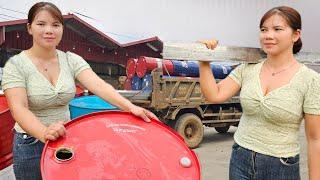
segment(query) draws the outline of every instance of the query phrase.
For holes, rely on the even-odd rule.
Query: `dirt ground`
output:
[[[204,138],[202,144],[198,148],[194,150],[198,156],[201,164],[201,168],[202,180],[228,180],[228,175],[229,171],[228,170],[229,162],[231,154],[231,147],[234,143],[233,138],[234,133],[237,129],[234,127],[232,127],[227,134],[219,134],[212,128],[205,128],[205,133]],[[299,137],[301,145],[300,164],[300,172],[302,180],[308,180],[307,157],[307,145],[305,136],[304,131],[304,126],[301,126],[300,133]]]

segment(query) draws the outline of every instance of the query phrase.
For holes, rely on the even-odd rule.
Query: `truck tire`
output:
[[[188,113],[181,115],[177,120],[177,121],[175,125],[175,130],[182,136],[185,141],[185,142],[189,148],[196,148],[201,142],[203,138],[204,130],[203,125],[199,117],[196,115],[192,113]]]
[[[230,127],[231,126],[226,126],[224,127],[215,127],[215,130],[219,133],[223,133],[221,134],[227,133]]]

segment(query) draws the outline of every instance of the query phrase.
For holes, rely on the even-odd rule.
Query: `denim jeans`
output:
[[[285,158],[280,158],[264,155],[244,148],[235,143],[232,148],[232,152],[229,169],[229,179],[232,180],[300,180],[299,165],[299,154],[293,157]]]
[[[41,156],[42,151],[44,146],[44,143],[43,143],[37,139],[24,133],[21,133],[15,132],[13,146],[13,167],[16,180],[41,180],[40,162]]]

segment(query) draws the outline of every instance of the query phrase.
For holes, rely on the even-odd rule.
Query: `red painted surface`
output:
[[[127,78],[131,78],[129,79],[133,78],[134,74],[135,76],[136,71],[136,67],[137,59],[133,58],[129,58],[127,62],[126,70]]]
[[[154,120],[149,123],[144,122],[143,120],[129,113],[116,111],[109,111],[85,115],[67,123],[65,126],[67,130],[66,136],[54,141],[46,142],[41,159],[41,172],[44,180],[59,179],[151,179],[200,180],[200,166],[197,157],[193,151],[188,148],[181,137],[162,123]],[[64,161],[60,161],[56,159],[55,152],[60,148],[68,148],[73,152],[73,156],[70,160]],[[183,167],[179,161],[184,157],[189,158],[192,164],[188,167]]]
[[[85,60],[95,62],[105,62],[124,65],[125,66],[128,58],[137,58],[140,56],[161,57],[161,48],[156,45],[157,51],[155,51],[146,45],[149,43],[162,44],[161,40],[156,37],[146,39],[125,44],[121,44],[76,16],[72,14],[64,15],[65,24],[66,23],[62,40],[57,48],[63,51],[70,51],[82,56]],[[17,21],[0,22],[0,28],[4,27],[7,29],[14,27],[20,30],[6,30],[5,35],[5,41],[2,45],[0,41],[0,45],[7,49],[18,49],[22,50],[30,48],[32,45],[32,37],[27,32],[25,27],[26,27],[27,20],[15,20]],[[104,45],[100,45],[90,40],[93,37],[98,40]],[[79,32],[74,31],[78,28]]]
[[[173,64],[170,60],[167,60],[150,57],[140,56],[137,63],[136,73],[138,77],[142,78],[148,73],[149,73],[156,68],[162,68],[164,74],[168,74],[167,73],[168,70],[169,74],[172,74],[174,69]]]
[[[84,90],[81,86],[77,85],[76,86],[76,92],[75,97],[78,97],[83,96],[84,92]]]
[[[160,57],[160,53],[154,51],[148,47],[144,44],[138,44],[133,46],[125,47],[119,47],[114,50],[108,50],[105,48],[100,47],[82,37],[75,32],[67,28],[66,28],[61,42],[60,43],[57,48],[63,51],[70,51],[75,53],[81,56],[88,61],[99,62],[105,62],[117,64],[121,64],[125,67],[128,57],[137,58],[140,56],[145,56]],[[6,42],[2,45],[8,49],[20,49],[22,50],[30,48],[32,45],[32,37],[25,31],[11,31],[6,33]]]
[[[12,160],[12,156],[13,138],[13,131],[14,121],[9,110],[6,99],[5,97],[0,95],[0,135],[1,133],[0,140],[0,167],[4,168],[11,164]]]
[[[14,154],[10,153],[4,156],[0,157],[0,172],[3,168],[4,169],[9,166],[13,163],[13,155]]]
[[[132,90],[132,79],[131,78],[127,78],[125,81],[124,86],[124,90]]]

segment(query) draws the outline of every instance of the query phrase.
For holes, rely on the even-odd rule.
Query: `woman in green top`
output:
[[[267,58],[261,62],[256,64],[243,64],[236,68],[227,78],[216,84],[208,62],[204,62],[200,63],[200,83],[202,91],[209,102],[216,103],[220,103],[227,100],[240,91],[240,96],[243,113],[237,130],[234,136],[235,143],[233,147],[230,163],[229,174],[229,178],[233,180],[250,179],[266,179],[270,180],[281,179],[289,179],[291,180],[300,179],[299,168],[299,153],[300,149],[298,139],[298,135],[299,129],[302,119],[305,119],[305,125],[306,135],[308,142],[308,153],[309,177],[313,180],[320,180],[320,78],[319,74],[300,63],[296,60],[293,54],[298,53],[302,46],[300,35],[301,33],[301,21],[300,14],[295,10],[289,7],[282,6],[271,9],[263,16],[260,22],[260,41],[262,48],[267,55]],[[216,45],[216,41],[204,41],[208,48],[214,49]]]
[[[16,122],[13,153],[14,171],[17,180],[41,179],[40,168],[40,158],[44,143],[49,140],[55,140],[66,133],[63,123],[71,119],[68,107],[68,103],[75,96],[75,78],[90,91],[123,110],[130,112],[140,117],[146,122],[150,122],[150,118],[157,119],[153,114],[145,109],[136,106],[116,92],[112,86],[106,83],[95,74],[85,60],[79,56],[69,52],[65,53],[56,49],[56,47],[62,38],[64,21],[60,10],[53,4],[46,2],[38,2],[29,9],[27,29],[29,33],[33,38],[33,43],[32,47],[9,59],[4,68],[2,82],[2,86],[12,114]]]

